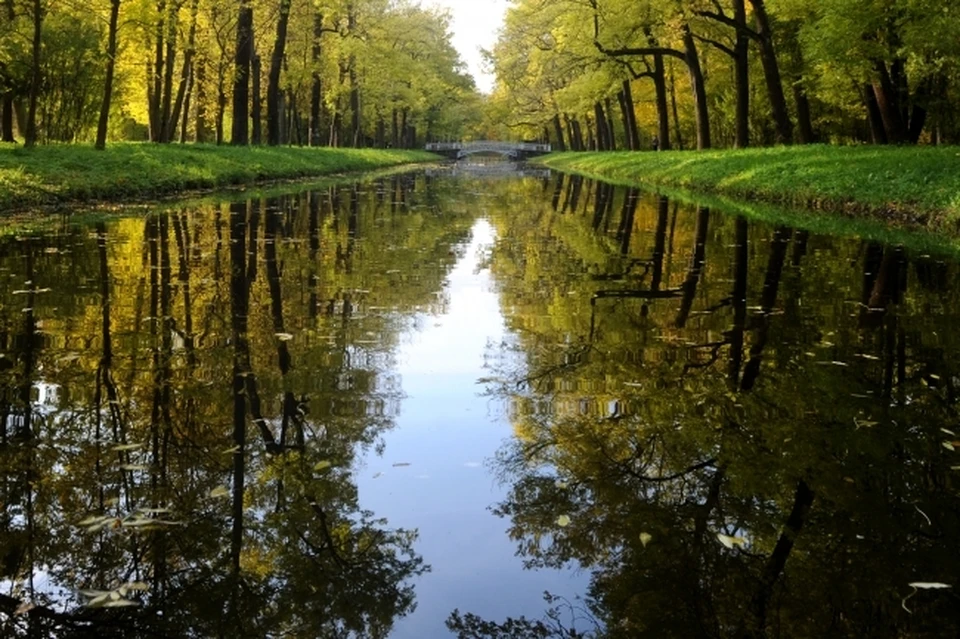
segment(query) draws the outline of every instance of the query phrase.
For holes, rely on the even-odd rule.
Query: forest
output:
[[[354,147],[415,148],[429,138],[459,138],[480,119],[481,98],[451,42],[448,14],[407,0],[243,0],[239,3],[220,0],[5,0],[0,11],[0,90],[2,101],[0,136],[5,143],[20,139],[28,147],[38,143],[93,142],[101,149],[110,140]]]
[[[491,56],[499,83],[488,107],[510,128],[551,140],[557,150],[701,149],[815,143],[942,144],[960,141],[959,111],[960,7],[945,0],[669,0],[517,0],[511,5],[501,36]]]

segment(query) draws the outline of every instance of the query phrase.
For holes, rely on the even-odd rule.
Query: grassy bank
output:
[[[558,153],[537,159],[539,163],[554,169],[633,184],[668,187],[747,200],[868,216],[907,226],[925,226],[929,229],[956,232],[960,221],[960,147],[835,147],[815,145],[806,146],[698,152],[588,153]]]
[[[0,145],[0,212],[49,205],[108,200],[113,201],[163,197],[189,191],[214,189],[273,180],[292,179],[368,170],[438,159],[433,154],[417,151],[354,149],[242,147],[194,145],[115,144],[101,153],[87,146],[47,146],[29,150],[9,145]]]

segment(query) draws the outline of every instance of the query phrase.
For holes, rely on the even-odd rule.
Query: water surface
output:
[[[43,231],[8,233],[0,239],[0,620],[6,636],[499,637],[954,636],[960,629],[954,584],[960,515],[954,478],[959,469],[957,263],[950,257],[854,237],[823,236],[576,178],[534,171],[519,175],[487,167],[484,171],[433,171],[109,218],[69,217]]]

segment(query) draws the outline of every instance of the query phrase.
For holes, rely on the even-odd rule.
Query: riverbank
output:
[[[538,163],[553,169],[629,184],[676,188],[746,200],[874,218],[896,225],[956,233],[960,222],[960,147],[838,147],[815,145],[741,150],[651,152],[557,153],[536,159]]]
[[[164,197],[188,191],[208,190],[273,181],[367,171],[401,165],[439,160],[437,156],[421,151],[279,147],[240,147],[201,145],[130,144],[112,144],[104,151],[97,151],[88,146],[72,145],[44,146],[29,150],[11,145],[0,145],[0,212],[27,208],[99,201],[125,201]]]

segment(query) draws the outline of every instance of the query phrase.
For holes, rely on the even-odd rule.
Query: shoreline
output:
[[[110,145],[105,152],[74,145],[43,146],[28,150],[10,145],[0,145],[0,214],[20,214],[33,210],[111,204],[132,204],[183,197],[194,197],[223,190],[324,178],[437,161],[442,158],[423,151],[371,149],[342,149],[298,147],[239,147],[204,145],[121,144]]]
[[[895,228],[932,231],[955,237],[960,235],[960,147],[835,147],[815,145],[737,150],[650,152],[619,152],[555,153],[535,159],[534,163],[556,170],[621,184],[652,188],[680,189],[694,195],[720,196],[749,204],[758,202],[821,215],[830,214],[848,218],[878,221]]]

